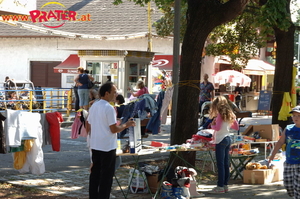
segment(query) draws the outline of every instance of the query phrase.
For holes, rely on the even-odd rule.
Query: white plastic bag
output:
[[[146,176],[144,172],[142,172],[137,169],[130,169],[129,174],[129,179],[128,184],[130,189],[132,193],[136,193],[138,192],[142,193],[146,193],[148,192],[147,185],[145,179],[146,181]]]

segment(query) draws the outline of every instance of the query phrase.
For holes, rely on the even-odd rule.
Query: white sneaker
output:
[[[221,194],[225,193],[224,187],[217,187],[219,186],[215,187],[210,191],[208,192],[210,193],[214,193]]]
[[[117,197],[115,196],[113,196],[115,195],[110,194],[110,199],[113,199]]]
[[[225,193],[228,193],[229,192],[228,185],[224,185],[224,189]]]

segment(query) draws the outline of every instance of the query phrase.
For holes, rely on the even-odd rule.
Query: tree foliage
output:
[[[287,30],[290,25],[290,15],[285,9],[287,1],[285,0],[268,0],[266,4],[261,6],[258,1],[251,1],[242,14],[235,19],[225,24],[223,24],[215,28],[208,37],[208,43],[205,49],[205,54],[214,56],[223,55],[228,55],[231,59],[233,68],[239,68],[245,66],[250,59],[258,54],[258,49],[265,46],[268,40],[274,40],[269,36],[274,35],[273,26],[277,27],[282,30]],[[174,12],[172,8],[173,2],[168,1],[169,5],[162,7],[162,10],[165,15],[161,19],[161,20],[155,23],[158,35],[163,36],[168,36],[173,35],[174,23]],[[181,29],[180,36],[182,40],[186,29],[186,17],[187,5],[185,1],[182,6],[181,15]],[[220,3],[224,3],[227,1],[220,1]]]
[[[263,46],[268,34],[275,35],[278,41],[275,77],[274,92],[276,96],[272,98],[273,106],[273,118],[277,119],[278,113],[281,106],[283,93],[290,91],[291,86],[291,82],[284,80],[292,79],[293,37],[293,25],[292,27],[288,6],[291,0],[227,0],[223,1],[219,0],[187,0],[185,7],[187,13],[182,16],[182,20],[186,22],[186,27],[182,35],[182,50],[180,64],[180,71],[178,93],[178,103],[176,111],[176,121],[172,121],[175,127],[175,132],[171,132],[171,144],[179,144],[184,142],[189,138],[197,131],[198,123],[198,105],[201,61],[202,53],[207,40],[211,46],[207,48],[207,53],[211,53],[215,55],[221,55],[226,54],[234,60],[239,60],[234,64],[243,63],[256,53],[257,47]],[[166,12],[165,18],[156,24],[156,27],[161,27],[161,36],[172,35],[172,25],[168,30],[167,26],[172,24],[173,16],[172,1],[168,0],[155,0],[159,7]],[[149,0],[132,0],[135,2],[142,5],[146,4]],[[194,159],[190,152],[185,159],[192,163]],[[116,0],[119,4],[122,0]]]

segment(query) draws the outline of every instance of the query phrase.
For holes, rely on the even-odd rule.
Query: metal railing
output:
[[[4,111],[7,109],[22,110],[26,110],[30,112],[44,112],[42,113],[57,111],[62,112],[66,112],[66,115],[69,116],[72,109],[72,89],[68,88],[45,88],[38,90],[0,90],[1,95],[0,96],[0,111]],[[15,99],[9,98],[9,94],[14,92],[18,93],[17,94]],[[22,95],[22,92],[29,92],[25,95]]]

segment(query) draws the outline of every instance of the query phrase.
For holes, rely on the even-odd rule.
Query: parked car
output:
[[[35,91],[34,83],[29,80],[10,80],[6,82],[3,82],[2,86],[1,84],[0,86],[0,100],[7,100],[5,101],[1,101],[0,105],[0,109],[4,110],[8,108],[16,110],[28,109],[29,107],[30,101],[30,91],[33,90],[32,95],[33,103],[32,108],[35,109],[41,107],[41,103],[37,102],[36,100],[40,95],[41,94]]]

